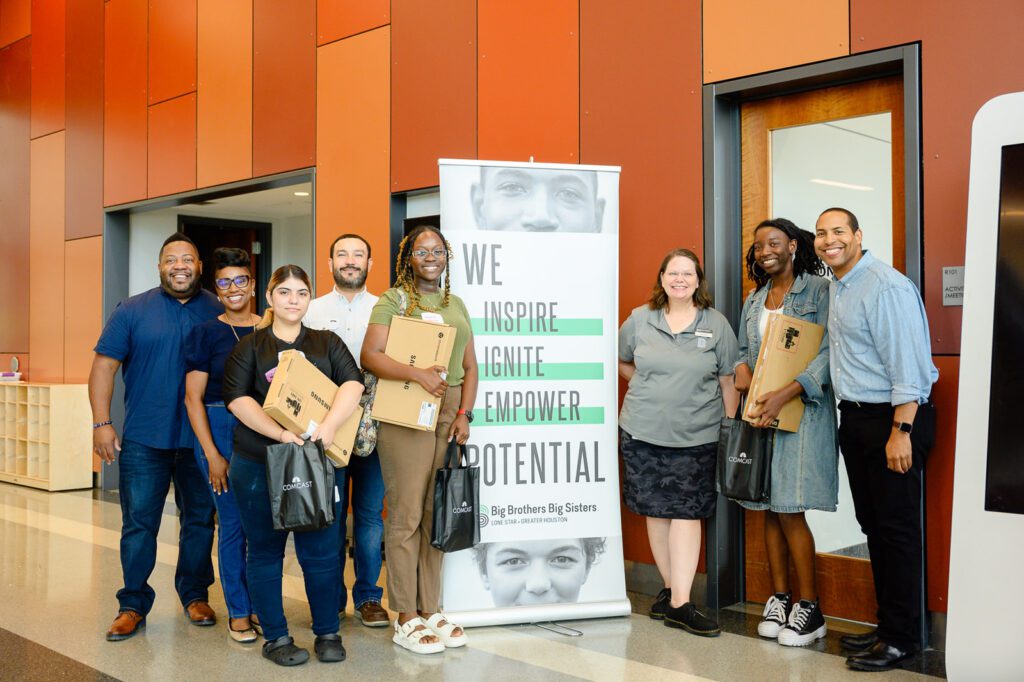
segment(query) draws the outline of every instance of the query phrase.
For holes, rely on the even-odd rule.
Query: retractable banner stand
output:
[[[465,300],[472,322],[480,379],[468,449],[470,464],[481,467],[481,543],[474,549],[445,555],[442,606],[459,625],[474,626],[627,615],[631,608],[625,592],[619,500],[617,449],[618,167],[440,160],[441,226],[454,251],[450,267],[452,290]]]

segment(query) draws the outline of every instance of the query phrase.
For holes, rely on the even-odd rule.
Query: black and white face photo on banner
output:
[[[628,614],[624,583],[617,457],[618,167],[441,160],[441,227],[453,250],[452,287],[465,301],[472,321],[481,379],[467,451],[471,464],[481,468],[481,544],[472,550],[445,555],[442,605],[455,621],[468,626]]]

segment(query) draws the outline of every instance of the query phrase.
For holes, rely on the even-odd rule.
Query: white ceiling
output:
[[[185,204],[172,208],[174,212],[200,216],[275,219],[310,216],[312,212],[311,183],[304,183],[221,198],[197,204]],[[295,192],[305,192],[310,196],[295,196]]]

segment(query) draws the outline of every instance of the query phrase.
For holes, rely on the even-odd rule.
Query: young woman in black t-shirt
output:
[[[288,264],[274,271],[265,294],[270,307],[254,333],[240,341],[225,365],[223,396],[228,408],[240,421],[235,431],[234,456],[229,473],[230,486],[236,497],[248,543],[247,569],[249,590],[266,639],[262,655],[280,665],[298,665],[309,659],[307,650],[297,647],[289,635],[282,602],[282,571],[288,532],[274,530],[265,470],[266,446],[280,442],[302,444],[302,439],[281,427],[261,409],[282,351],[295,349],[339,386],[328,415],[311,436],[328,447],[333,441],[337,428],[352,414],[364,389],[358,366],[340,338],[332,332],[307,329],[301,323],[311,297],[310,279],[300,267]],[[302,569],[313,622],[316,656],[323,662],[345,660],[345,651],[338,631],[340,624],[337,610],[341,586],[337,518],[332,526],[317,531],[297,532],[294,536],[295,551]]]

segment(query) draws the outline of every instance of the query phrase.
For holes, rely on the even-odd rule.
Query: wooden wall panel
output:
[[[956,3],[933,3],[919,0],[893,4],[879,0],[852,0],[850,4],[852,42],[858,52],[921,40],[922,60],[922,135],[924,242],[923,290],[929,320],[933,353],[959,353],[962,315],[960,307],[942,307],[941,267],[964,264],[965,224],[969,179],[971,127],[974,116],[983,103],[1000,94],[1024,90],[1024,69],[1020,68],[1019,27],[1024,24],[1024,4],[1014,0],[993,0],[972,5]]]
[[[65,230],[66,240],[103,234],[104,147],[104,4],[102,0],[74,0],[66,6],[66,192]]]
[[[149,197],[159,196],[196,189],[196,94],[189,94],[149,107],[148,176]]]
[[[701,95],[700,7],[696,4],[662,0],[632,6],[615,0],[583,0],[580,5],[580,88],[581,92],[580,161],[587,164],[621,165],[620,190],[620,263],[619,320],[624,320],[632,309],[645,301],[662,257],[670,249],[681,245],[702,253],[702,218]],[[652,563],[644,520],[623,508],[623,531],[626,559]],[[665,65],[672,65],[674,87],[665,87]]]
[[[3,303],[0,307],[0,353],[27,353],[29,349],[29,292],[24,283],[28,281],[29,245],[29,220],[31,40],[21,40],[0,50],[0,165],[0,291],[4,292]]]
[[[476,0],[441,0],[427,4],[414,0],[394,0],[392,10],[392,64],[391,191],[401,191],[438,185],[437,158],[476,158],[477,136]]]
[[[271,0],[255,0],[253,24],[254,55],[253,72],[253,176],[261,176],[314,165],[316,146],[316,6],[313,0],[293,0],[287,4]]]
[[[105,4],[104,83],[104,204],[108,206],[143,199],[147,196],[147,14],[146,3],[135,0],[108,0]]]
[[[197,186],[204,187],[252,177],[253,115],[253,5],[251,0],[199,0],[198,19],[197,166],[196,176]]]
[[[714,82],[842,56],[849,53],[849,0],[779,0],[769,3],[758,0],[703,0],[703,82]]]
[[[527,161],[531,155],[539,162],[577,163],[579,155],[579,103],[580,75],[579,0],[520,0],[516,2],[487,2],[478,4],[478,33],[479,49],[478,72],[478,154],[481,159]],[[617,34],[616,42],[626,37]]]
[[[6,46],[29,35],[31,31],[31,0],[0,0],[0,47]]]
[[[317,20],[317,45],[322,45],[386,25],[390,22],[390,0],[317,0],[316,4]],[[442,14],[441,9],[436,7],[436,2],[420,4],[431,5],[438,14]]]
[[[150,105],[195,91],[196,85],[197,0],[148,0],[148,30],[149,46],[148,69],[148,101]]]
[[[329,291],[333,283],[324,260],[330,244],[337,235],[344,232],[360,232],[380,251],[387,253],[390,203],[389,185],[390,73],[389,65],[390,27],[383,27],[318,49],[317,78],[317,169],[315,232],[315,275],[317,292]],[[385,261],[370,272],[367,284],[371,291],[381,291],[389,286],[389,269]]]
[[[87,383],[93,356],[92,349],[102,330],[103,319],[102,302],[102,237],[98,236],[65,242],[64,273],[64,380],[68,383]]]
[[[65,205],[63,188],[65,184],[65,133],[61,131],[31,141],[29,284],[30,307],[29,316],[29,352],[33,360],[32,380],[61,383],[64,378],[64,314],[65,306],[64,265]]]
[[[32,0],[32,23],[33,31],[31,105],[31,137],[35,138],[65,128],[65,0]]]

